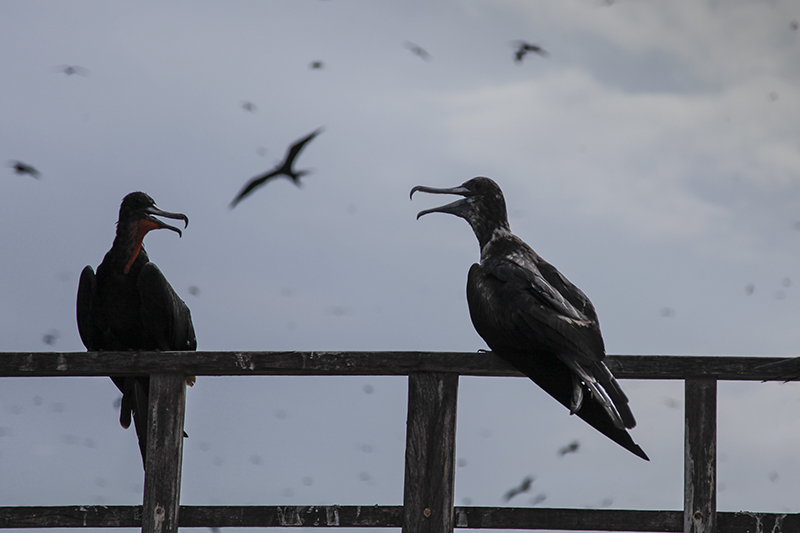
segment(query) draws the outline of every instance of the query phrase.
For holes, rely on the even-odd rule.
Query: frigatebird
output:
[[[511,488],[507,491],[503,497],[504,501],[508,502],[517,495],[529,492],[533,482],[536,481],[534,477],[529,475],[524,478],[519,486]]]
[[[580,446],[580,441],[575,440],[562,447],[558,451],[558,455],[562,457],[570,453],[575,453],[579,450]]]
[[[443,206],[418,212],[417,218],[432,212],[449,213],[465,219],[471,226],[480,244],[480,264],[473,264],[468,274],[467,297],[471,318],[476,330],[494,352],[530,378],[557,400],[598,430],[639,457],[649,460],[644,451],[635,444],[626,430],[635,426],[635,420],[628,406],[628,399],[604,362],[605,350],[595,309],[585,294],[511,231],[507,218],[506,204],[500,187],[490,178],[476,177],[457,187],[450,188],[414,187],[411,192],[460,195],[464,198]]]
[[[61,66],[55,67],[57,71],[66,74],[67,76],[78,75],[88,77],[89,73],[88,69],[78,65],[59,65]]]
[[[517,63],[521,63],[525,55],[529,52],[533,52],[538,54],[543,57],[547,57],[548,52],[538,45],[529,43],[520,40],[512,42],[517,48],[515,54],[515,60]]]
[[[36,179],[39,179],[41,173],[33,166],[18,160],[16,161],[10,161],[9,166],[13,168],[15,173],[19,175],[23,175],[27,174]]]
[[[77,319],[80,336],[88,351],[137,351],[148,350],[175,351],[196,350],[197,344],[190,311],[183,300],[179,297],[156,265],[150,261],[143,245],[143,239],[150,230],[169,229],[182,235],[181,230],[160,220],[154,216],[183,220],[186,227],[188,220],[187,215],[160,210],[150,196],[142,192],[134,192],[127,195],[121,203],[115,239],[112,246],[95,273],[91,266],[86,266],[81,273],[77,298]],[[123,394],[120,415],[120,424],[127,429],[133,418],[143,460],[146,452],[149,376],[112,376],[113,381]]]
[[[409,41],[405,41],[404,46],[406,48],[416,55],[422,59],[426,61],[430,61],[432,57],[425,49],[418,45]]]
[[[272,170],[264,174],[255,177],[250,180],[233,200],[229,207],[232,209],[243,199],[251,193],[257,188],[265,184],[269,179],[280,175],[284,175],[291,179],[298,186],[300,186],[299,178],[309,173],[307,170],[296,171],[292,168],[295,160],[306,144],[323,131],[323,128],[319,128],[307,136],[295,142],[288,150],[283,162],[278,165]]]

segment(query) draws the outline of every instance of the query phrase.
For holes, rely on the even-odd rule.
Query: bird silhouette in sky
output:
[[[516,63],[522,63],[524,57],[530,52],[536,53],[543,57],[547,56],[549,53],[538,45],[529,43],[525,41],[515,41],[512,43],[516,46],[515,59]]]
[[[425,49],[418,45],[407,40],[404,44],[405,48],[409,49],[413,53],[419,57],[426,61],[430,61],[432,57]]]
[[[54,68],[58,71],[68,76],[76,75],[80,75],[86,77],[89,75],[89,70],[83,67],[76,65],[61,65]]]
[[[232,209],[242,200],[250,194],[256,189],[262,186],[270,179],[280,175],[284,175],[293,181],[296,185],[300,186],[299,178],[311,172],[306,170],[297,171],[293,169],[294,162],[307,143],[323,131],[323,128],[319,128],[307,136],[297,141],[289,148],[285,157],[284,161],[271,170],[264,174],[252,178],[243,188],[233,200],[229,207]]]
[[[505,493],[504,497],[504,501],[508,502],[517,495],[525,493],[529,491],[534,480],[534,476],[526,476],[522,481],[520,485],[512,488]]]
[[[16,174],[21,175],[29,175],[35,179],[39,179],[41,173],[33,166],[17,160],[18,161],[10,161],[9,166],[13,168]]]
[[[575,440],[566,445],[562,447],[558,450],[558,455],[562,457],[570,453],[576,453],[579,449],[580,445],[579,441]]]

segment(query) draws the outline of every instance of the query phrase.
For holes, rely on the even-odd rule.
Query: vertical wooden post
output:
[[[685,463],[684,484],[684,533],[716,533],[716,426],[717,380],[713,377],[686,377],[685,382],[685,444],[684,459]]]
[[[180,498],[186,382],[186,376],[182,374],[151,374],[149,389],[148,436],[146,456],[145,479],[142,524],[142,533],[177,533]]]
[[[452,533],[454,526],[454,469],[458,374],[439,372],[418,372],[409,374],[409,390],[403,514],[403,533]]]

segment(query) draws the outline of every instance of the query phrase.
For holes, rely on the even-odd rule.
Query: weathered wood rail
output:
[[[453,501],[456,415],[458,376],[523,376],[509,365],[491,353],[351,352],[84,352],[65,353],[17,352],[0,354],[0,377],[151,375],[151,389],[147,465],[142,506],[90,506],[0,507],[0,528],[109,527],[141,527],[144,532],[176,532],[179,527],[352,527],[402,528],[405,533],[446,533],[456,528],[491,529],[715,533],[800,532],[800,514],[716,512],[716,400],[718,380],[763,380],[769,376],[756,367],[781,359],[757,357],[646,356],[608,356],[607,365],[621,379],[679,379],[685,381],[685,471],[684,510],[602,510],[523,508],[455,507]],[[408,375],[409,385],[404,503],[400,506],[179,506],[186,375]]]

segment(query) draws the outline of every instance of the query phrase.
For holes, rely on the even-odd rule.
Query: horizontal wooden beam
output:
[[[683,530],[683,511],[556,509],[551,508],[455,507],[455,527],[467,529],[493,529],[595,531],[679,532]],[[328,527],[357,528],[362,527],[395,528],[402,527],[403,506],[334,506],[180,506],[179,522],[181,527]],[[120,527],[141,528],[142,506],[67,506],[62,507],[0,507],[0,528],[109,528]],[[719,512],[717,516],[718,530],[727,533],[750,533],[756,531],[800,531],[800,514],[786,514],[743,512]]]
[[[105,376],[179,372],[190,375],[404,375],[418,371],[452,372],[468,376],[524,376],[493,353],[423,352],[210,352],[12,352],[0,353],[0,377],[39,376]],[[617,355],[607,357],[606,362],[616,377],[627,379],[682,379],[688,376],[708,376],[723,380],[763,380],[772,377],[770,372],[756,369],[761,365],[783,359],[773,357]]]

